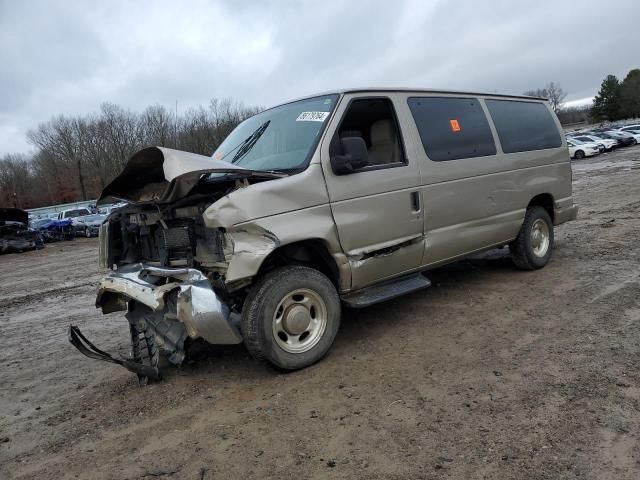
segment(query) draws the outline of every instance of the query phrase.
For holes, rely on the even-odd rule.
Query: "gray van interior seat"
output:
[[[400,150],[398,140],[396,134],[395,127],[392,121],[388,119],[383,119],[372,124],[371,129],[371,145],[369,149],[369,164],[374,165],[378,165],[392,163],[401,161]]]

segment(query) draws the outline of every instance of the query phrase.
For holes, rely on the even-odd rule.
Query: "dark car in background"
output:
[[[592,133],[597,136],[603,138],[607,138],[612,139],[617,141],[618,147],[622,147],[634,145],[636,142],[633,136],[625,133],[606,130],[596,130]]]
[[[23,210],[15,208],[0,208],[0,253],[19,252],[44,247],[44,240],[42,235],[38,232],[29,228],[28,217],[28,213]]]
[[[100,227],[104,221],[107,217],[107,215],[101,214],[93,214],[91,215],[87,215],[75,218],[74,221],[74,230],[77,235],[84,236],[88,238],[91,237],[98,236]]]

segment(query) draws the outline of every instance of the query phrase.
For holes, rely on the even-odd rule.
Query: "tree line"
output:
[[[629,118],[636,118],[640,117],[640,69],[631,69],[621,83],[615,75],[608,75],[603,81],[597,95],[595,96],[593,105],[591,109],[591,116],[596,121],[614,121]]]
[[[137,151],[152,144],[206,155],[210,155],[231,131],[242,121],[261,110],[255,107],[247,107],[230,99],[212,99],[208,106],[190,109],[179,117],[163,106],[150,106],[139,114],[110,103],[101,104],[99,112],[82,116],[57,116],[28,132],[27,137],[34,150],[32,154],[8,154],[0,158],[0,206],[13,206],[27,208],[96,198],[104,187],[121,171],[127,160]]]
[[[550,82],[545,87],[529,90],[522,94],[547,98],[562,124],[583,123],[614,122],[620,120],[640,117],[640,69],[631,69],[621,83],[615,75],[607,75],[601,85],[600,89],[595,97],[592,105],[573,107],[564,107],[563,103],[567,94],[557,82]]]
[[[260,108],[246,106],[230,99],[212,99],[208,106],[191,109],[179,117],[163,106],[150,106],[139,114],[112,103],[103,103],[97,113],[81,116],[57,116],[28,132],[27,137],[34,149],[32,154],[8,154],[0,158],[0,206],[14,206],[26,208],[97,198],[104,187],[120,172],[131,155],[140,149],[151,145],[164,146],[210,156],[224,139],[241,121],[258,112]],[[545,87],[523,92],[528,95],[548,98],[562,123],[598,122],[640,117],[640,69],[632,69],[621,83],[614,75],[608,75],[603,81],[592,106],[562,108],[567,94],[557,82],[550,82]]]

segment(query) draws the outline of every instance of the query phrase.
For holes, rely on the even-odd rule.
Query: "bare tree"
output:
[[[525,95],[545,98],[549,100],[549,102],[556,113],[560,110],[563,102],[567,95],[567,94],[558,83],[551,81],[544,88],[540,88],[533,90],[529,90],[522,93]]]
[[[73,117],[57,116],[29,131],[27,137],[36,150],[32,157],[9,155],[0,159],[0,202],[11,204],[14,192],[24,207],[94,198],[122,169],[130,157],[141,148],[154,145],[178,148],[205,155],[211,155],[228,134],[243,120],[258,112],[259,108],[248,108],[230,99],[212,99],[207,107],[199,107],[190,109],[177,119],[165,107],[157,105],[148,107],[140,114],[124,109],[118,105],[107,103],[102,104],[98,113]]]

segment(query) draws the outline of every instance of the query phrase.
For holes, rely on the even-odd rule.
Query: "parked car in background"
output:
[[[635,130],[632,129],[628,130],[624,130],[626,131],[618,130],[619,132],[627,135],[631,135],[635,141],[635,144],[638,144],[640,141],[640,130]]]
[[[120,203],[113,204],[101,207],[98,209],[98,213],[108,215],[117,209],[127,205],[128,204],[124,202],[120,202]]]
[[[587,143],[595,143],[601,146],[601,153],[604,151],[610,151],[617,146],[617,141],[613,139],[607,138],[600,138],[594,135],[588,135],[585,134],[581,135],[572,135],[571,138]]]
[[[0,208],[0,253],[19,252],[44,247],[44,239],[38,232],[29,228],[28,217],[28,213],[23,210],[15,208]]]
[[[84,226],[80,220],[82,217],[87,216],[92,214],[91,209],[82,207],[84,208],[76,208],[72,209],[64,210],[58,213],[57,220],[70,220],[72,227],[74,236],[80,236],[84,235]]]
[[[597,141],[580,139],[579,141],[580,141],[584,143],[593,143],[598,146],[599,153],[604,153],[606,149],[605,150],[604,144],[601,143]],[[573,139],[578,140],[576,136],[566,136],[567,140],[569,140]]]
[[[90,215],[79,217],[75,219],[77,223],[73,225],[77,236],[80,231],[82,236],[89,238],[90,237],[98,236],[100,227],[101,225],[108,216],[104,214],[93,214]]]
[[[624,132],[612,130],[608,130],[602,133],[614,138],[619,141],[619,145],[624,146],[629,146],[637,144],[636,140],[631,134]]]
[[[626,125],[622,126],[617,129],[618,130],[625,132],[634,131],[640,131],[640,124],[632,124],[630,125]]]
[[[51,222],[51,220],[47,218],[38,218],[29,221],[29,226],[33,231],[39,232],[44,242],[48,242],[55,241],[46,229],[43,227]]]
[[[619,138],[609,135],[603,131],[599,130],[593,130],[595,131],[588,132],[588,134],[596,137],[602,139],[607,139],[612,140],[616,142],[616,144],[614,148],[618,148],[624,146],[622,142]]]
[[[598,145],[595,143],[586,143],[581,141],[574,138],[567,138],[567,144],[571,158],[578,159],[599,155],[600,151]]]
[[[92,213],[88,208],[77,208],[75,209],[70,209],[62,211],[57,214],[57,219],[61,220],[74,218],[82,216],[89,215]]]
[[[71,219],[60,220],[53,218],[55,219],[42,219],[32,222],[32,228],[37,231],[40,232],[46,242],[53,242],[63,240],[72,240],[75,235]]]

